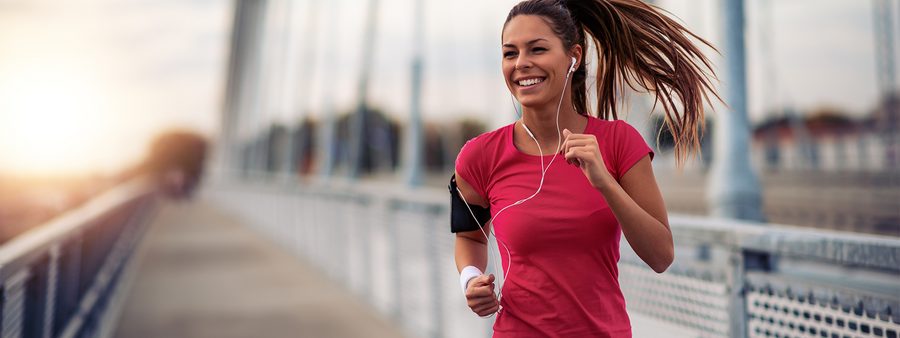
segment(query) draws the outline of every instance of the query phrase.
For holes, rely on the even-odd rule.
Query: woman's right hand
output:
[[[481,275],[470,280],[467,286],[465,294],[467,300],[467,304],[473,312],[482,317],[488,316],[498,311],[499,307],[499,303],[494,292],[494,282],[495,278],[493,274],[490,275]]]

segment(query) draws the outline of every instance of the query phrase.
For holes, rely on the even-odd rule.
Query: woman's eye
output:
[[[545,51],[548,49],[541,47],[535,47],[534,49],[533,47],[533,52],[538,53],[540,53]]]
[[[509,51],[511,52],[504,52],[503,54],[504,58],[508,58],[507,59],[515,56],[516,54],[517,53],[513,52]]]

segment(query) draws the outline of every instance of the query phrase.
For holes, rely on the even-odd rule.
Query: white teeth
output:
[[[521,86],[530,86],[541,82],[545,79],[541,78],[532,78],[530,79],[522,80],[517,83]]]

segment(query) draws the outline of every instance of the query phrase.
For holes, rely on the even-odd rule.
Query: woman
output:
[[[673,243],[663,199],[654,178],[650,162],[654,154],[634,128],[618,119],[616,95],[628,87],[653,93],[665,109],[667,125],[676,142],[678,165],[699,148],[698,136],[704,121],[703,102],[718,96],[709,84],[713,74],[707,59],[689,38],[708,44],[657,9],[637,0],[524,0],[510,11],[502,30],[503,72],[510,93],[522,104],[522,117],[516,122],[468,141],[456,161],[454,192],[465,201],[466,214],[479,221],[475,228],[461,227],[454,203],[455,256],[468,306],[481,317],[496,314],[494,337],[631,337],[631,327],[618,281],[619,238],[622,233],[639,257],[656,272],[663,273],[674,259]],[[585,53],[590,46],[597,50],[597,119],[588,112]],[[494,286],[494,275],[484,275],[488,254],[486,232],[495,232],[506,278],[502,286]],[[491,219],[478,219],[479,210],[488,215]]]

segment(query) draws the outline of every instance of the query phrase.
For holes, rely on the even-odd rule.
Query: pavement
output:
[[[355,298],[339,285],[330,281],[311,265],[266,240],[226,212],[202,200],[169,204],[164,205],[135,255],[136,273],[126,297],[114,337],[140,338],[147,337],[235,338],[254,337],[386,337],[403,337],[401,330],[361,300]]]
[[[310,264],[282,249],[248,227],[239,219],[203,200],[167,204],[162,207],[134,256],[135,274],[128,289],[114,337],[133,338],[180,338],[310,337],[323,338],[335,337],[402,338],[404,334],[399,327],[380,315],[374,308],[356,298],[340,285],[331,281]],[[637,313],[630,313],[634,337],[658,337],[663,331],[668,338],[697,337],[698,333]]]

